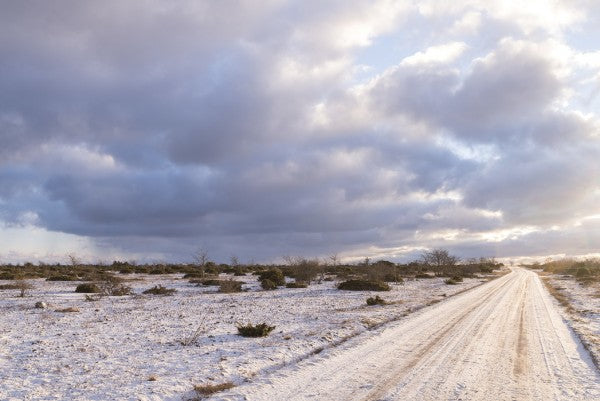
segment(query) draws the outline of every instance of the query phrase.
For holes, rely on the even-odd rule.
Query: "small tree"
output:
[[[327,265],[327,259],[330,260],[329,265],[333,267],[334,271],[337,266],[338,266],[339,262],[339,257],[337,253],[333,253],[335,254],[330,255],[326,260],[325,258],[324,264]],[[321,270],[320,278],[319,279],[319,283],[324,280],[325,267],[324,269],[324,266]]]
[[[206,269],[206,267],[209,261],[208,258],[208,252],[207,250],[203,248],[199,248],[193,255],[194,260],[199,269],[200,275],[203,279],[204,278]]]
[[[73,253],[67,255],[70,263],[73,268],[77,268],[81,263],[80,259]]]
[[[435,272],[439,272],[443,270],[443,268],[455,266],[460,260],[458,257],[449,254],[449,250],[438,248],[436,248],[429,251],[424,252],[421,254],[421,258],[424,264],[428,266],[432,267]]]
[[[327,258],[331,261],[331,266],[336,267],[338,265],[339,259],[338,254],[336,253],[331,255]]]
[[[20,297],[25,297],[26,291],[34,288],[32,284],[31,284],[25,280],[21,279],[19,279],[15,281],[15,286],[20,292]]]

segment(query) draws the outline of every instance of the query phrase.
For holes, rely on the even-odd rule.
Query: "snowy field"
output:
[[[600,374],[587,352],[557,311],[552,299],[535,273],[515,266],[509,274],[412,314],[404,318],[354,338],[339,346],[289,367],[285,367],[272,374],[227,390],[211,399],[215,401],[270,401],[275,400],[298,401],[324,400],[375,401],[415,400],[422,401],[488,401],[492,400],[537,401],[579,401],[600,400]]]
[[[181,400],[195,397],[194,386],[231,382],[237,385],[296,362],[385,322],[399,318],[423,307],[480,284],[487,279],[466,279],[458,285],[447,285],[442,278],[410,280],[400,285],[393,285],[390,292],[357,292],[336,290],[336,281],[325,281],[305,289],[260,290],[256,276],[248,275],[234,278],[245,282],[243,293],[223,294],[216,292],[217,287],[199,287],[178,275],[127,275],[128,283],[137,295],[118,297],[104,297],[95,301],[86,300],[85,295],[73,292],[78,282],[49,282],[42,280],[30,280],[34,287],[21,299],[17,290],[0,290],[0,400]],[[266,338],[244,338],[237,335],[236,324],[264,322],[277,328]],[[172,296],[140,295],[142,291],[159,284],[178,291]],[[366,306],[366,297],[379,295],[391,304],[383,306]],[[45,301],[49,308],[37,310],[34,306],[37,301]],[[66,308],[74,308],[76,312],[58,312]]]
[[[539,272],[542,277],[549,279],[549,282],[559,295],[564,297],[567,304],[571,307],[561,309],[564,318],[569,321],[570,326],[575,330],[594,357],[597,364],[600,364],[600,283],[581,284],[572,277],[567,275],[549,274]]]

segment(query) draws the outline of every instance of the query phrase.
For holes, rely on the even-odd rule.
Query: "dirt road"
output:
[[[415,313],[376,332],[366,333],[338,347],[273,374],[219,395],[214,399],[233,400],[545,400],[600,400],[600,375],[588,355],[558,314],[548,294],[535,273],[516,267],[510,274]]]

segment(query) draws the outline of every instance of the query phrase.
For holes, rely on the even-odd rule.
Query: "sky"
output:
[[[600,233],[600,4],[594,0],[498,1],[481,0],[431,1],[346,0],[342,1],[225,0],[213,1],[0,1],[0,262],[66,261],[68,253],[88,261],[186,262],[201,248],[213,261],[226,262],[234,255],[242,262],[276,262],[284,256],[323,257],[334,254],[347,261],[365,258],[409,261],[430,248],[444,248],[461,257],[532,258],[599,255]]]

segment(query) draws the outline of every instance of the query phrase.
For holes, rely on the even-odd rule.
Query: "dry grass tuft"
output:
[[[559,287],[554,287],[550,282],[549,277],[541,277],[542,281],[549,292],[557,301],[571,313],[575,311],[571,305],[568,298],[561,292]]]
[[[77,312],[81,311],[77,308],[73,307],[67,307],[69,308],[57,309],[56,312],[65,313],[70,313]]]
[[[198,394],[204,396],[208,396],[218,392],[226,390],[234,387],[234,385],[231,381],[219,384],[213,385],[208,384],[206,385],[195,385],[194,389]]]

